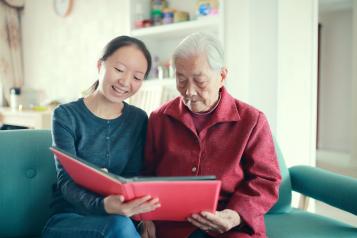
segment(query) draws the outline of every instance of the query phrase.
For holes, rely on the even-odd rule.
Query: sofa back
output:
[[[56,173],[52,154],[49,149],[51,142],[51,135],[49,130],[11,130],[7,131],[0,131],[0,215],[0,237],[33,237],[40,236],[41,231],[51,212],[49,206],[52,194],[52,186],[56,180]]]
[[[289,171],[286,166],[283,155],[279,146],[276,140],[274,142],[279,164],[281,174],[282,178],[281,184],[279,190],[279,198],[276,204],[272,207],[268,213],[285,213],[290,211],[291,209],[291,202],[292,190],[290,178]]]

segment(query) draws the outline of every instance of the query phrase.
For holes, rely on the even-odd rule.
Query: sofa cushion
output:
[[[0,202],[0,237],[30,237],[39,236],[43,226],[51,212],[49,206],[51,199],[51,186],[56,182],[56,177],[53,156],[49,149],[51,142],[51,136],[50,131],[40,130],[14,130],[10,131],[0,131],[0,189],[1,193]]]
[[[334,238],[338,237],[349,238],[353,238],[357,237],[357,229],[350,225],[325,217],[315,214],[307,212],[297,209],[292,209],[289,213],[283,214],[267,214],[265,217],[267,232],[269,238],[304,238],[315,237]]]

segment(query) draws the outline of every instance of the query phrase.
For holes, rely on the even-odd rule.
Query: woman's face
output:
[[[177,89],[183,97],[185,105],[193,112],[204,112],[208,111],[214,107],[219,97],[219,91],[222,86],[224,81],[226,77],[227,72],[225,68],[223,68],[220,70],[212,70],[207,61],[206,56],[202,55],[198,55],[188,58],[180,58],[176,59],[175,65],[176,69],[176,81]]]
[[[147,61],[144,55],[140,50],[133,46],[125,46],[118,49],[110,56],[104,61],[98,61],[99,81],[99,85],[98,89],[104,96],[108,100],[115,103],[119,103],[128,98],[137,92],[141,86],[143,82],[147,68]]]

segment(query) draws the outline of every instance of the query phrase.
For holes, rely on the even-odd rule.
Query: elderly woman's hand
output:
[[[239,215],[236,211],[229,209],[224,209],[226,210],[218,211],[214,214],[209,212],[202,212],[199,214],[193,214],[191,218],[189,216],[188,221],[197,227],[207,232],[216,232],[221,234],[237,226],[241,223],[241,220]]]

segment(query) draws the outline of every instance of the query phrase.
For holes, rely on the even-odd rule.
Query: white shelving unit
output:
[[[138,29],[133,29],[130,34],[135,37],[141,38],[141,37],[149,39],[154,38],[158,38],[162,39],[169,38],[178,38],[183,37],[191,33],[203,30],[213,32],[217,32],[217,27],[220,22],[220,16],[208,16],[206,17],[202,17],[198,19],[189,21],[169,24]]]
[[[196,17],[195,8],[196,0],[169,0],[169,7],[182,11],[188,12],[190,16],[190,21],[162,25],[136,29],[134,24],[136,11],[139,8],[143,9],[143,15],[145,19],[150,19],[150,0],[128,0],[130,17],[129,22],[129,34],[143,41],[147,46],[151,53],[153,58],[158,57],[160,62],[169,62],[173,53],[175,48],[182,39],[191,33],[200,31],[209,33],[219,37],[219,39],[224,43],[224,35],[223,31],[224,27],[223,17],[224,9],[224,0],[219,0],[219,11],[218,15],[212,16],[206,16]],[[144,82],[143,86],[137,94],[129,102],[144,109],[148,114],[154,109],[158,107],[163,103],[179,94],[176,91],[175,78],[156,79],[152,77]],[[155,63],[152,65],[155,67]]]

